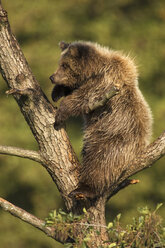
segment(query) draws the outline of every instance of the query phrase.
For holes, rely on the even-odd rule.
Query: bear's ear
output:
[[[61,49],[63,51],[68,48],[69,44],[70,43],[66,43],[63,41],[62,40],[59,44],[59,46]]]
[[[79,57],[80,53],[79,52],[79,48],[77,46],[73,45],[72,44],[69,48],[70,54],[74,57]]]

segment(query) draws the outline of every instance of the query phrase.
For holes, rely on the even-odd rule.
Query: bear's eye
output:
[[[66,63],[62,63],[61,65],[65,70],[68,66]]]

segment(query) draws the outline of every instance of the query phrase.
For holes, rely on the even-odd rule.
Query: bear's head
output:
[[[66,96],[83,84],[85,82],[96,74],[95,70],[97,61],[95,61],[97,57],[96,55],[95,57],[95,51],[94,47],[90,46],[90,42],[89,44],[84,42],[78,42],[70,43],[60,42],[60,47],[62,51],[61,53],[61,57],[59,61],[59,65],[57,69],[50,77],[51,82],[56,85],[55,86],[52,93],[52,97],[54,101],[57,101],[60,97],[65,96]]]

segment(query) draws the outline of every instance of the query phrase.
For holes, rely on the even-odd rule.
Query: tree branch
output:
[[[152,166],[155,162],[163,156],[165,155],[165,130],[155,141],[146,147],[146,148],[141,155],[140,153],[139,155],[129,166],[126,172],[125,176],[129,177],[136,174],[137,173]]]
[[[70,228],[73,224],[73,231],[75,227],[74,224],[74,223],[62,223],[63,227],[62,227],[60,222],[55,224],[53,224],[52,228],[51,226],[47,226],[45,221],[40,219],[24,210],[18,207],[4,199],[0,197],[0,206],[3,210],[8,212],[12,215],[31,225],[36,228],[43,232],[49,237],[53,238],[55,240],[63,244],[66,242],[71,240],[70,237],[69,233],[65,230],[69,230],[67,228],[67,226],[70,226]],[[87,226],[89,226],[88,222],[87,224],[83,223],[82,225]],[[76,224],[80,226],[82,224],[80,223],[76,223]],[[76,232],[75,236],[75,238],[77,234]],[[82,228],[83,227],[81,227],[80,232]]]
[[[45,226],[45,221],[42,220],[29,213],[22,209],[16,206],[4,199],[0,197],[0,205],[2,208],[4,210],[8,212],[14,216],[18,218],[27,223],[31,224],[31,225],[45,233],[46,235],[54,239],[54,228],[48,227]]]
[[[138,154],[140,155],[128,165],[127,169],[125,169],[116,183],[112,185],[108,192],[106,194],[108,199],[110,198],[121,190],[129,185],[133,184],[134,183],[129,183],[129,179],[128,178],[136,174],[141,171],[150,167],[158,160],[163,156],[165,155],[165,130],[154,142],[147,146],[144,150],[142,154]]]
[[[44,163],[43,162],[41,155],[36,151],[28,150],[20,148],[8,146],[1,146],[0,144],[0,154],[4,154],[9,155],[16,156],[24,158],[27,158],[40,163]]]

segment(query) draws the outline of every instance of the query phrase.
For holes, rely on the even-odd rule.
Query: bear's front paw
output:
[[[63,123],[63,119],[61,114],[62,113],[57,110],[55,117],[55,121],[54,126],[57,127]]]
[[[66,109],[64,109],[60,106],[59,110],[58,108],[55,116],[55,121],[54,126],[57,127],[63,124],[68,117],[67,114]]]

